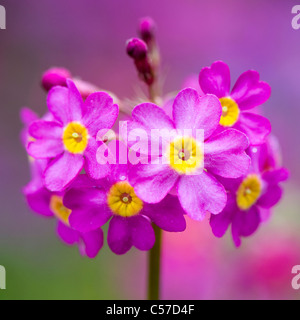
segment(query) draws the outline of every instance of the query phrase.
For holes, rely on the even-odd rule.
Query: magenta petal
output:
[[[108,208],[106,203],[107,201],[106,193],[102,190],[95,188],[84,188],[80,189],[72,189],[66,192],[64,199],[64,205],[68,208],[72,210],[69,220],[71,227],[83,233],[100,228],[102,226],[110,219],[112,214]]]
[[[173,110],[173,116],[177,129],[194,129],[192,130],[199,129],[204,130],[204,135],[205,139],[209,137],[217,128],[220,121],[221,116],[222,112],[222,108],[219,100],[216,96],[212,95],[207,95],[200,97],[197,91],[191,88],[187,88],[179,92],[174,101]]]
[[[108,232],[107,241],[110,248],[114,253],[120,255],[124,254],[128,251],[129,251],[132,246],[131,237],[131,232],[129,224],[127,218],[117,217],[119,216],[114,216],[111,220],[109,225]]]
[[[104,238],[102,229],[98,229],[87,233],[81,234],[82,242],[83,240],[82,254],[87,256],[92,259],[96,257],[103,246]]]
[[[173,109],[174,99],[173,94],[172,96],[167,98],[167,100],[163,102],[163,106],[162,107],[165,112],[170,118],[171,119],[173,119]]]
[[[210,67],[206,67],[201,70],[199,77],[199,83],[201,88],[204,93],[210,93],[215,95],[219,98],[223,97],[228,96],[230,89],[230,70],[227,64],[221,61],[216,61]]]
[[[72,187],[65,194],[63,200],[64,205],[68,208],[72,210],[77,209],[83,209],[91,207],[96,207],[100,208],[106,205],[107,199],[105,191],[98,188],[90,187],[79,187],[74,188],[72,183]]]
[[[24,192],[29,208],[35,212],[44,216],[51,217],[53,216],[53,212],[50,210],[50,206],[51,192],[44,188],[41,188],[35,191],[34,192],[30,191],[30,185],[28,185],[28,186],[24,188]]]
[[[283,168],[278,168],[280,169],[268,170],[270,171],[265,171],[262,175],[263,180],[267,182],[268,184],[273,185],[277,184],[281,182],[286,181],[289,177],[289,172],[287,169]]]
[[[262,196],[261,196],[257,202],[257,205],[262,207],[266,209],[268,209],[276,205],[280,200],[282,196],[282,189],[277,185],[270,185]]]
[[[260,218],[262,222],[265,222],[269,220],[271,216],[272,212],[270,209],[266,209],[261,207],[259,211],[260,211]]]
[[[227,195],[225,190],[223,186],[211,175],[205,172],[200,175],[190,176],[182,176],[179,181],[178,186],[178,190],[179,200],[183,208],[192,219],[197,220],[203,220],[207,211],[213,214],[217,214],[221,212],[224,208],[226,204],[227,200]]]
[[[282,162],[282,155],[280,143],[276,137],[272,135],[268,135],[267,143],[263,144],[258,150],[257,148],[252,151],[258,151],[259,157],[259,167],[260,171],[263,171],[273,169],[278,167],[281,166]]]
[[[83,122],[88,129],[91,136],[95,137],[99,130],[107,129],[108,130],[112,128],[118,116],[119,110],[117,105],[113,104],[113,100],[107,93],[103,92],[97,92],[88,96],[84,104],[85,113],[83,118]]]
[[[155,234],[150,221],[146,218],[140,215],[139,216],[135,216],[127,219],[130,227],[131,235],[131,239],[132,243],[137,249],[141,250],[146,251],[150,250],[153,246],[155,242]]]
[[[132,117],[133,121],[138,123],[140,128],[153,129],[167,129],[171,130],[174,129],[174,125],[172,121],[166,114],[163,109],[159,107],[152,103],[144,103],[135,107],[132,113]]]
[[[62,139],[63,133],[63,128],[60,123],[56,122],[40,120],[39,120],[32,123],[29,128],[29,135],[36,139],[55,139],[57,140]]]
[[[237,209],[236,206],[236,202],[235,195],[229,194],[228,197],[227,204],[223,211],[220,214],[216,215],[212,215],[210,219],[210,225],[212,229],[212,231],[215,236],[220,238],[223,237],[232,221],[232,220]]]
[[[125,181],[123,180],[128,180],[128,174],[130,166],[126,164],[122,165],[123,164],[117,164],[112,166],[112,170],[110,175],[109,176],[110,181],[114,183],[114,182]]]
[[[69,221],[72,228],[78,231],[83,233],[98,229],[104,225],[108,222],[112,215],[107,206],[99,207],[90,207],[84,208],[84,206],[81,208],[77,208],[73,210],[69,218]]]
[[[151,203],[157,203],[161,201],[169,192],[175,184],[178,178],[178,174],[174,171],[167,165],[150,164],[146,165],[140,164],[131,167],[129,174],[129,180],[130,184],[134,187],[136,193],[140,198],[146,202]]]
[[[23,107],[20,112],[20,116],[22,123],[26,126],[30,125],[33,122],[39,119],[38,115],[32,110],[31,109],[27,107]]]
[[[71,189],[75,189],[90,188],[95,188],[93,187],[100,185],[101,187],[101,182],[103,181],[99,181],[97,182],[89,178],[88,175],[84,174],[80,174],[74,181],[70,186]]]
[[[247,138],[244,134],[237,130],[233,129],[228,129],[216,135],[215,135],[205,142],[205,162],[204,167],[213,173],[226,178],[237,178],[247,173],[250,165],[250,157],[244,152],[247,148],[249,143]]]
[[[271,92],[270,86],[266,83],[259,80],[259,73],[252,70],[250,70],[243,73],[238,79],[231,93],[231,98],[235,100],[241,110],[247,110],[253,108],[262,104],[268,100],[270,96]]]
[[[79,234],[77,231],[73,230],[60,221],[59,220],[57,227],[57,233],[59,237],[60,237],[62,241],[69,245],[73,245],[80,242],[79,241],[80,239]]]
[[[64,152],[64,149],[63,145],[61,141],[56,139],[39,139],[41,140],[36,140],[29,143],[27,147],[27,151],[29,155],[36,159],[43,159],[54,158]]]
[[[37,140],[32,141],[28,144],[27,149],[28,153],[33,157],[37,159],[42,159],[53,158],[62,153],[63,153],[64,149],[62,141],[63,129],[59,123],[49,121],[39,120],[32,123],[28,129],[29,135]]]
[[[47,168],[44,174],[45,186],[51,191],[62,191],[73,181],[83,168],[84,160],[83,156],[80,154],[72,154],[68,152],[64,152],[61,156],[51,162]]]
[[[85,159],[85,168],[88,175],[93,179],[97,180],[106,177],[110,172],[110,167],[109,163],[103,164],[99,164],[97,160],[97,151],[100,145],[101,144],[104,148],[105,146],[106,145],[99,142],[97,142],[94,138],[90,138],[89,141],[88,145],[84,153]],[[109,148],[106,148],[108,152],[109,152]]]
[[[128,143],[130,147],[134,150],[143,154],[148,155],[151,145],[151,143],[159,146],[168,142],[169,142],[169,138],[167,134],[166,139],[162,139],[162,144],[159,130],[156,133],[154,129],[166,129],[170,132],[174,129],[174,124],[172,120],[167,116],[163,109],[151,103],[144,103],[135,107],[132,113],[132,120],[127,123],[127,137],[125,139],[128,137],[129,140],[133,140],[138,134],[139,147],[135,146],[136,141],[129,141]],[[154,150],[150,154],[155,155]],[[122,135],[124,136],[125,134],[122,129]],[[135,136],[130,138],[130,134]]]
[[[51,89],[48,95],[47,102],[48,107],[50,111],[57,120],[66,125],[68,123],[74,121],[80,121],[82,117],[82,112],[83,102],[81,96],[79,92],[72,81],[67,80],[68,88],[58,86]]]
[[[177,197],[171,195],[167,195],[160,203],[156,204],[144,204],[143,214],[148,216],[157,226],[166,231],[171,232],[183,232],[186,228],[186,222],[184,216],[185,212],[181,207],[180,203]]]
[[[263,144],[266,140],[267,136],[270,134],[271,130],[271,125],[270,121],[266,118],[260,115],[255,114],[250,112],[242,112],[240,115],[239,120],[235,126],[233,127],[245,133],[250,141],[250,145],[258,145]]]
[[[257,229],[261,221],[260,216],[259,210],[258,210],[257,206],[254,206],[249,209],[249,211],[239,211],[235,216],[232,223],[232,233],[234,242],[237,247],[241,246],[241,242],[240,237],[242,236],[246,237],[252,235]]]

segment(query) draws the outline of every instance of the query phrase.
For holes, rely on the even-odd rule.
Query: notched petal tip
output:
[[[201,70],[199,76],[199,84],[201,88],[204,93],[210,93],[215,94],[219,99],[228,95],[230,90],[230,70],[227,64],[222,61],[215,61],[210,67],[206,67]]]

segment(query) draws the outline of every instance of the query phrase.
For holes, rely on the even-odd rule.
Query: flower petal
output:
[[[82,246],[81,247],[81,252],[82,254],[87,256],[92,259],[96,257],[103,246],[104,238],[102,229],[98,229],[87,233],[81,234],[81,237],[84,245]]]
[[[197,91],[191,88],[187,88],[179,92],[174,101],[173,110],[173,116],[177,129],[186,130],[197,129],[204,130],[204,139],[208,138],[217,128],[220,121],[221,116],[222,112],[222,108],[219,100],[216,96],[212,95],[207,95],[200,97]]]
[[[82,206],[81,208],[75,208],[70,215],[69,220],[71,227],[76,230],[83,233],[98,229],[104,225],[108,222],[112,215],[111,211],[104,205],[101,207],[97,206],[93,207],[86,207]]]
[[[73,245],[80,242],[79,241],[80,239],[79,234],[77,231],[73,230],[60,221],[59,220],[57,227],[57,233],[61,240],[67,244],[69,245]]]
[[[84,160],[83,156],[79,154],[73,154],[65,152],[60,156],[51,162],[45,171],[44,175],[45,183],[45,187],[51,191],[62,191],[73,181],[83,168]]]
[[[29,135],[36,139],[55,139],[57,140],[62,139],[63,133],[63,128],[61,124],[57,122],[39,120],[32,123],[29,128]]]
[[[178,186],[178,190],[179,200],[183,208],[192,219],[197,220],[203,220],[207,211],[213,214],[217,214],[221,212],[224,208],[226,204],[227,200],[226,192],[223,186],[211,175],[205,172],[200,175],[190,176],[182,176],[179,181]]]
[[[107,201],[106,199],[106,195],[105,191],[98,188],[92,187],[73,187],[74,184],[72,184],[71,188],[66,192],[63,198],[63,202],[66,207],[72,210],[77,209],[83,209],[92,207],[96,207],[101,208],[105,205]]]
[[[68,88],[57,86],[52,88],[49,92],[47,100],[47,104],[50,111],[57,120],[64,124],[74,121],[80,121],[82,117],[82,113],[83,103],[81,96],[75,85],[71,80],[67,80]]]
[[[175,184],[178,178],[178,174],[174,171],[167,165],[147,164],[148,165],[138,164],[137,166],[132,166],[129,172],[129,180],[130,184],[134,187],[135,192],[140,198],[146,202],[151,203],[157,203],[164,199],[169,192]]]
[[[29,155],[36,159],[43,159],[54,158],[64,152],[64,148],[62,143],[60,140],[54,139],[41,139],[30,142],[27,147],[27,151]]]
[[[154,245],[155,241],[155,234],[150,221],[144,217],[140,215],[139,216],[135,216],[131,218],[128,218],[129,226],[130,224],[131,238],[132,244],[138,249],[140,250],[147,251],[151,249]]]
[[[259,80],[259,73],[252,70],[250,70],[243,73],[238,79],[231,93],[231,98],[235,100],[241,110],[247,110],[253,108],[262,104],[268,100],[270,96],[271,92],[271,87],[266,83]]]
[[[66,192],[63,201],[64,205],[68,208],[72,210],[69,220],[71,227],[83,233],[100,228],[102,226],[110,219],[112,215],[111,211],[107,208],[107,199],[105,191],[101,190],[97,188],[92,188],[73,188]]]
[[[138,123],[139,124],[141,128],[150,129],[170,129],[170,130],[174,129],[174,124],[171,119],[167,116],[163,109],[159,107],[152,103],[144,103],[135,107],[132,113],[132,117],[133,121]]]
[[[234,127],[235,128],[241,131],[246,134],[249,140],[251,146],[252,145],[259,145],[263,144],[266,140],[267,136],[271,133],[271,125],[270,121],[266,118],[260,115],[255,114],[250,112],[242,112],[240,115],[239,120]]]
[[[91,138],[90,137],[89,142],[84,154],[85,158],[85,168],[87,173],[91,178],[96,180],[101,179],[107,176],[110,172],[110,164],[108,163],[104,164],[100,164],[97,159],[97,150],[101,144],[103,148],[106,145],[101,142],[97,142],[95,139]],[[108,147],[106,152],[110,152]]]
[[[111,220],[109,225],[108,232],[107,241],[110,248],[114,253],[120,255],[124,254],[128,251],[129,251],[132,246],[131,237],[131,232],[130,227],[128,221],[128,219],[116,216],[114,216]]]
[[[235,195],[231,193],[229,195],[228,193],[228,198],[226,206],[222,212],[220,214],[216,215],[212,215],[210,219],[210,225],[212,229],[213,234],[217,237],[219,238],[223,237],[232,221],[235,213],[237,211]]]
[[[107,93],[103,92],[97,92],[88,96],[84,104],[85,113],[84,115],[83,122],[88,129],[90,135],[95,137],[99,130],[107,129],[108,130],[112,128],[118,117],[119,111],[118,105],[113,104],[113,99]]]
[[[216,135],[215,135],[205,142],[205,156],[204,165],[206,169],[213,173],[226,178],[237,178],[247,173],[250,165],[250,157],[244,152],[247,148],[249,143],[247,138],[244,134],[237,130],[233,129],[228,129]]]
[[[270,209],[266,209],[261,207],[259,211],[260,211],[260,218],[262,222],[265,222],[269,220],[271,216],[272,212]]]
[[[199,83],[202,90],[205,94],[210,93],[215,95],[219,98],[223,97],[228,96],[230,89],[230,70],[227,64],[221,61],[216,61],[210,67],[206,67],[201,70],[199,77]]]
[[[38,115],[32,110],[31,109],[27,107],[23,107],[20,112],[20,118],[22,122],[25,126],[28,126],[33,122],[39,119]]]
[[[183,232],[186,228],[186,222],[184,216],[185,212],[181,207],[180,203],[177,197],[171,195],[167,195],[160,203],[156,204],[144,204],[144,209],[142,213],[150,218],[157,226],[166,231],[171,232]]]
[[[267,183],[271,185],[275,185],[281,182],[286,181],[289,177],[289,171],[285,168],[278,168],[280,169],[269,170],[264,172],[262,175],[263,180],[267,182]]]
[[[261,221],[259,211],[257,207],[258,206],[253,206],[248,210],[250,211],[239,211],[234,217],[232,224],[232,234],[235,245],[238,247],[241,245],[241,241],[240,237],[242,236],[246,237],[252,235],[257,229],[258,228]]]
[[[50,205],[51,193],[47,189],[43,187],[39,189],[34,191],[30,190],[30,185],[29,185],[23,189],[25,190],[23,191],[27,201],[27,203],[31,210],[41,215],[48,217],[53,217],[53,213],[50,209]]]
[[[62,153],[64,149],[62,141],[63,129],[59,123],[50,121],[39,120],[34,122],[30,125],[28,131],[29,135],[37,140],[32,141],[28,143],[27,149],[28,153],[33,157],[37,159],[42,159],[53,158]]]
[[[74,181],[70,186],[70,189],[74,189],[91,188],[98,187],[98,185],[101,189],[102,183],[104,181],[95,181],[89,178],[87,174],[80,174]]]
[[[258,199],[257,204],[257,205],[262,207],[266,209],[269,209],[277,204],[280,200],[282,196],[283,191],[282,190],[278,185],[269,185],[267,188],[267,189],[263,195]]]
[[[127,122],[127,132],[124,132],[124,128],[121,129],[121,134],[131,149],[142,154],[147,155],[149,154],[150,150],[152,155],[157,155],[157,152],[160,156],[160,151],[151,150],[151,143],[156,146],[161,146],[162,143],[162,148],[164,151],[164,145],[169,142],[170,144],[170,136],[171,132],[175,129],[173,121],[167,116],[163,109],[151,103],[144,103],[135,107],[132,113],[132,121]],[[138,146],[136,142],[134,138],[138,138]],[[167,130],[166,133],[160,130]]]

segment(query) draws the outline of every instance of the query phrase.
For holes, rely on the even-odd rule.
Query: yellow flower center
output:
[[[170,144],[167,150],[167,157],[169,165],[176,171],[181,174],[186,174],[191,173],[197,170],[203,163],[203,159],[204,159],[202,150],[198,142],[194,138],[190,137],[178,137]]]
[[[220,121],[220,125],[224,126],[225,127],[230,127],[234,125],[238,120],[240,112],[239,108],[237,104],[234,100],[229,97],[225,97],[220,99],[221,104],[222,108],[222,115]]]
[[[249,174],[243,181],[239,187],[237,193],[237,203],[238,207],[242,210],[247,210],[254,204],[255,204],[259,197],[261,193],[262,189],[262,184],[260,178],[255,174]]]
[[[121,181],[123,182],[118,182],[112,186],[108,194],[107,201],[109,207],[114,214],[124,217],[131,217],[137,215],[142,210],[143,206],[143,201],[137,197],[132,186],[126,181]]]
[[[55,195],[54,194],[51,198],[50,203],[50,209],[58,219],[64,223],[68,226],[69,226],[69,217],[71,213],[71,210],[67,208],[63,205],[63,201],[62,197]]]
[[[77,122],[70,122],[65,128],[63,134],[63,142],[66,150],[67,150],[71,153],[76,154],[83,153],[85,150],[88,144],[88,139],[89,137],[87,128],[81,124]]]

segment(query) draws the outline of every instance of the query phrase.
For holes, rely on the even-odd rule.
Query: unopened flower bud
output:
[[[154,22],[150,17],[147,17],[140,20],[139,30],[138,31],[142,39],[148,44],[152,41],[154,40],[156,26]]]
[[[128,40],[126,49],[129,56],[135,60],[142,60],[146,58],[148,50],[146,43],[140,39],[136,38],[131,38],[133,39]]]
[[[71,73],[66,69],[62,68],[51,68],[44,73],[42,77],[42,85],[45,90],[48,91],[53,87],[56,86],[67,86],[66,81],[67,79],[72,77]]]

